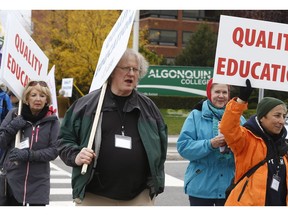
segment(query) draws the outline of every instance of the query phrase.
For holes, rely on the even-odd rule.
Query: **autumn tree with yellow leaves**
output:
[[[120,15],[122,11],[114,10],[45,10],[41,11],[32,11],[32,13],[34,28],[33,38],[45,53],[49,59],[49,69],[55,64],[55,73],[56,85],[60,87],[62,78],[73,78],[75,83],[84,94],[88,93],[102,47],[104,41]]]
[[[47,56],[49,59],[49,69],[55,64],[55,74],[56,84],[59,89],[62,78],[73,78],[77,86],[84,94],[88,93],[102,47],[104,41],[116,22],[122,11],[120,10],[37,10],[33,10],[32,15],[34,27],[33,38]],[[149,43],[148,32],[145,28],[140,30],[139,37],[139,51],[147,58],[151,65],[159,65],[163,61],[163,57],[159,56],[154,52],[149,50],[147,46]],[[132,41],[133,37],[132,32],[129,40],[128,47],[132,47]]]

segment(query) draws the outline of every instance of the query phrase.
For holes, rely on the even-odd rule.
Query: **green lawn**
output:
[[[180,132],[183,124],[186,118],[191,111],[191,110],[180,109],[176,110],[172,109],[160,109],[161,112],[165,122],[167,124],[168,128],[168,135],[179,135]],[[256,113],[256,110],[250,109],[252,110],[248,110],[244,111],[243,116],[247,119],[252,115]]]
[[[167,124],[168,128],[168,134],[171,135],[179,135],[180,132],[183,124],[186,118],[190,111],[190,110],[181,109],[177,110],[171,109],[160,109],[161,112],[165,122]]]

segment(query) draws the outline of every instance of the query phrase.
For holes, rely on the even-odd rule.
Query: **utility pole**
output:
[[[137,10],[135,16],[133,27],[133,49],[137,51],[139,50],[139,15],[140,17],[139,12],[139,10]]]
[[[259,89],[258,98],[258,103],[263,99],[264,95],[264,89]]]

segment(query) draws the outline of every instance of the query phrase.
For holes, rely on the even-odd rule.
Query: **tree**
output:
[[[187,45],[183,50],[175,59],[175,65],[188,66],[201,66],[210,67],[214,66],[217,38],[217,34],[213,32],[209,25],[205,23],[201,24],[200,23],[198,30],[193,34],[192,35]]]
[[[102,47],[103,42],[116,22],[122,11],[114,10],[54,10],[52,11],[46,10],[44,11],[32,11],[33,15],[34,31],[33,38],[45,53],[49,59],[49,68],[55,65],[55,74],[56,84],[60,86],[62,78],[73,78],[74,81],[84,94],[88,93]]]
[[[49,59],[49,69],[54,65],[56,66],[55,77],[57,85],[60,86],[62,78],[74,78],[74,81],[84,94],[88,93],[102,47],[103,43],[105,39],[116,22],[122,11],[114,10],[54,10],[52,11],[47,10],[43,11],[32,11],[33,15],[34,30],[33,37],[36,42],[46,54]],[[141,29],[139,35],[139,50],[147,59],[151,65],[158,65],[163,63],[164,59],[162,56],[158,56],[155,52],[148,50],[147,45],[149,46],[147,29]],[[130,48],[132,43],[132,38],[131,36],[128,45]]]
[[[158,65],[165,64],[165,60],[163,56],[159,56],[155,51],[151,50],[148,48],[149,42],[149,32],[147,27],[143,27],[139,32],[139,52],[146,58],[150,65]]]

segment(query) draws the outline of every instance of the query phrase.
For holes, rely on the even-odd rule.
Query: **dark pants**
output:
[[[11,193],[11,189],[9,187],[11,186],[8,186],[7,197],[7,206],[27,206],[27,205],[32,206],[47,206],[44,204],[25,204],[23,205],[23,203],[19,203],[14,197]]]
[[[189,196],[190,207],[191,206],[224,206],[226,199],[206,199],[200,198]]]
[[[23,203],[16,202],[18,201],[12,196],[13,197],[9,197],[8,200],[7,206],[27,206],[28,204],[23,205]],[[47,206],[44,204],[29,204],[29,206]]]

